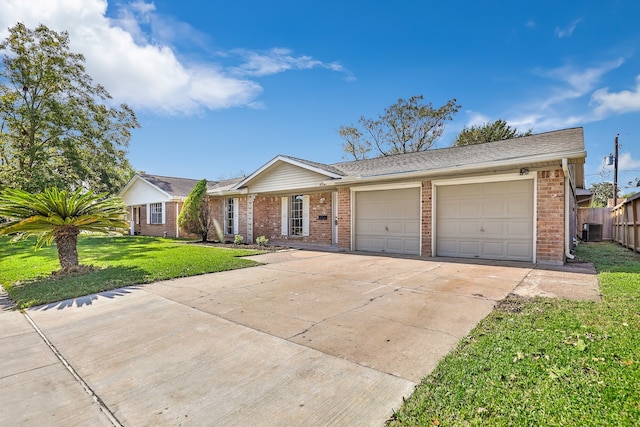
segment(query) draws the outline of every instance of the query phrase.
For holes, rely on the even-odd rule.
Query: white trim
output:
[[[413,181],[411,182],[407,182],[393,183],[372,185],[360,186],[355,186],[350,188],[352,193],[360,191],[376,191],[385,190],[400,189],[420,187],[422,186],[422,181]]]
[[[332,216],[331,214],[332,228],[332,245],[337,245],[338,243],[338,205],[337,207],[338,201],[338,193],[333,190],[331,198],[331,204],[332,208],[331,210]]]
[[[284,156],[279,155],[274,158],[231,188],[231,191],[238,190],[252,180],[278,162],[282,162],[324,175],[332,179],[342,178],[342,176],[328,171],[324,169],[306,164]]]
[[[281,235],[286,236],[288,236],[288,232],[289,228],[288,223],[289,197],[281,197]]]
[[[309,236],[309,225],[310,203],[310,196],[308,195],[303,195],[303,200],[302,211],[303,215],[302,228],[302,236]]]
[[[495,182],[513,181],[518,180],[531,179],[535,179],[537,174],[534,170],[527,175],[521,175],[518,173],[501,174],[495,175],[480,176],[456,178],[449,179],[431,180],[432,184],[437,186],[442,185],[450,185],[473,184]]]
[[[239,233],[239,198],[232,198],[233,202],[233,229],[234,235]]]
[[[130,231],[130,235],[134,235],[135,233],[135,210],[134,206],[131,206],[131,216]]]
[[[457,178],[437,180],[431,181],[432,187],[432,201],[431,224],[431,249],[432,257],[436,257],[437,225],[437,186],[455,185],[474,184],[523,180],[529,179],[533,180],[533,210],[532,223],[533,228],[532,243],[533,249],[532,258],[532,262],[536,264],[537,236],[537,174],[534,170],[527,175],[521,175],[518,173],[484,176]]]
[[[130,187],[132,187],[135,181],[139,180],[165,195],[166,195],[169,200],[175,197],[168,193],[157,186],[148,181],[139,175],[135,174],[131,179],[123,188],[123,189],[119,191],[118,196],[121,197],[128,191]]]
[[[162,225],[165,225],[166,221],[166,202],[161,202],[162,216]]]
[[[247,198],[247,242],[254,242],[253,227],[253,220],[254,214],[253,209],[253,205],[256,195],[254,194],[249,194]]]
[[[537,187],[538,189],[537,180],[537,173],[534,172],[533,197],[533,262],[534,264],[537,263],[537,199],[538,201],[537,194]]]
[[[146,223],[149,224],[151,223],[151,214],[150,203],[147,203],[146,206]]]

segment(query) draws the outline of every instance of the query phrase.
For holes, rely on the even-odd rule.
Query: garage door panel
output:
[[[473,257],[477,257],[481,250],[481,243],[478,241],[473,241],[461,240],[458,245],[459,255],[453,255],[451,256]]]
[[[444,186],[436,187],[436,254],[442,256],[451,256],[496,259],[533,261],[533,179],[512,181]]]
[[[532,201],[528,200],[511,200],[507,202],[506,215],[510,217],[518,217],[527,218],[531,215],[532,209]]]
[[[502,203],[496,203],[490,200],[483,200],[482,203],[482,217],[502,217],[505,211],[505,209]]]
[[[532,236],[531,224],[525,221],[515,221],[507,223],[508,229],[507,234],[515,238],[519,238],[530,239]]]
[[[404,189],[356,192],[355,209],[355,250],[416,254],[420,254],[420,187]]]
[[[417,222],[410,222],[404,223],[404,230],[405,234],[411,234],[415,236],[419,236],[421,231],[420,229],[420,225],[419,221]]]
[[[532,247],[530,242],[524,241],[519,243],[517,242],[509,242],[507,245],[507,251],[509,255],[512,259],[527,258],[532,258]]]
[[[487,238],[495,238],[500,239],[506,237],[505,230],[505,223],[500,220],[493,220],[491,221],[483,221],[481,231],[483,235]]]

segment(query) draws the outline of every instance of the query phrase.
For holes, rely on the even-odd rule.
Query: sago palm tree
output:
[[[16,189],[7,189],[0,196],[0,217],[6,217],[8,221],[0,224],[0,235],[15,235],[11,241],[19,240],[32,236],[37,236],[36,249],[41,248],[43,244],[50,245],[55,242],[62,271],[67,272],[78,266],[77,239],[81,231],[101,232],[124,231],[128,224],[124,221],[125,209],[122,200],[114,197],[106,198],[107,193],[95,194],[91,191],[83,193],[79,190],[72,193],[54,188],[35,194]]]

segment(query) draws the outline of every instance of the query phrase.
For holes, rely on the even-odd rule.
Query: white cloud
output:
[[[291,49],[281,48],[274,48],[267,51],[254,51],[239,49],[233,52],[243,58],[245,62],[234,70],[241,75],[260,76],[269,75],[295,69],[302,69],[323,68],[330,69],[334,71],[344,71],[343,67],[337,63],[325,63],[308,56],[293,56]]]
[[[55,31],[69,31],[72,51],[85,55],[87,72],[110,92],[116,102],[128,102],[132,107],[170,114],[193,114],[201,110],[260,105],[254,100],[262,91],[261,86],[251,78],[295,69],[324,68],[334,71],[345,72],[338,63],[324,63],[307,56],[295,56],[287,49],[274,49],[265,53],[258,53],[245,50],[241,59],[245,61],[238,67],[226,67],[219,63],[189,63],[181,60],[169,43],[178,36],[175,31],[189,32],[195,40],[200,35],[188,25],[157,14],[154,3],[137,0],[120,6],[113,19],[106,16],[107,0],[3,0],[0,5],[0,39],[8,35],[7,29],[20,21],[32,29],[42,23]]]
[[[472,111],[467,111],[469,118],[467,122],[466,127],[481,126],[492,121],[492,119],[488,116],[484,114],[478,112]]]
[[[640,111],[640,74],[636,78],[636,87],[632,90],[623,90],[619,92],[610,92],[610,88],[602,88],[594,92],[591,98],[591,105],[595,105],[595,111],[598,116],[603,116],[610,112],[617,113],[625,113],[629,112]]]
[[[622,66],[625,62],[622,57],[615,60],[588,67],[579,67],[572,65],[567,65],[547,70],[535,70],[534,74],[554,82],[545,89],[537,90],[544,95],[537,99],[530,99],[520,105],[513,108],[505,119],[510,125],[522,130],[532,129],[536,132],[578,126],[601,119],[603,115],[595,109],[590,109],[587,100],[607,73]]]
[[[555,33],[558,38],[562,38],[571,37],[577,26],[582,20],[583,19],[579,18],[570,23],[567,27],[563,28],[556,27]]]
[[[618,164],[619,170],[635,170],[640,169],[640,159],[633,159],[632,154],[628,152],[623,152],[625,153],[620,154]]]
[[[590,93],[601,80],[605,74],[621,66],[624,62],[623,57],[618,59],[600,64],[596,66],[584,68],[578,68],[572,65],[567,65],[549,70],[537,70],[536,73],[543,77],[558,81],[561,85],[555,87],[547,98],[538,103],[538,107],[544,109],[554,105],[565,101],[582,97]]]

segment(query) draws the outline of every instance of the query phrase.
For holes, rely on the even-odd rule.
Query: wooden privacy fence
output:
[[[640,252],[640,193],[637,193],[624,202],[613,208],[613,240],[622,245],[632,250]]]
[[[578,237],[582,237],[582,231],[584,228],[584,224],[598,224],[602,225],[602,240],[613,240],[613,217],[611,208],[579,208],[577,214],[578,217],[576,233]]]

